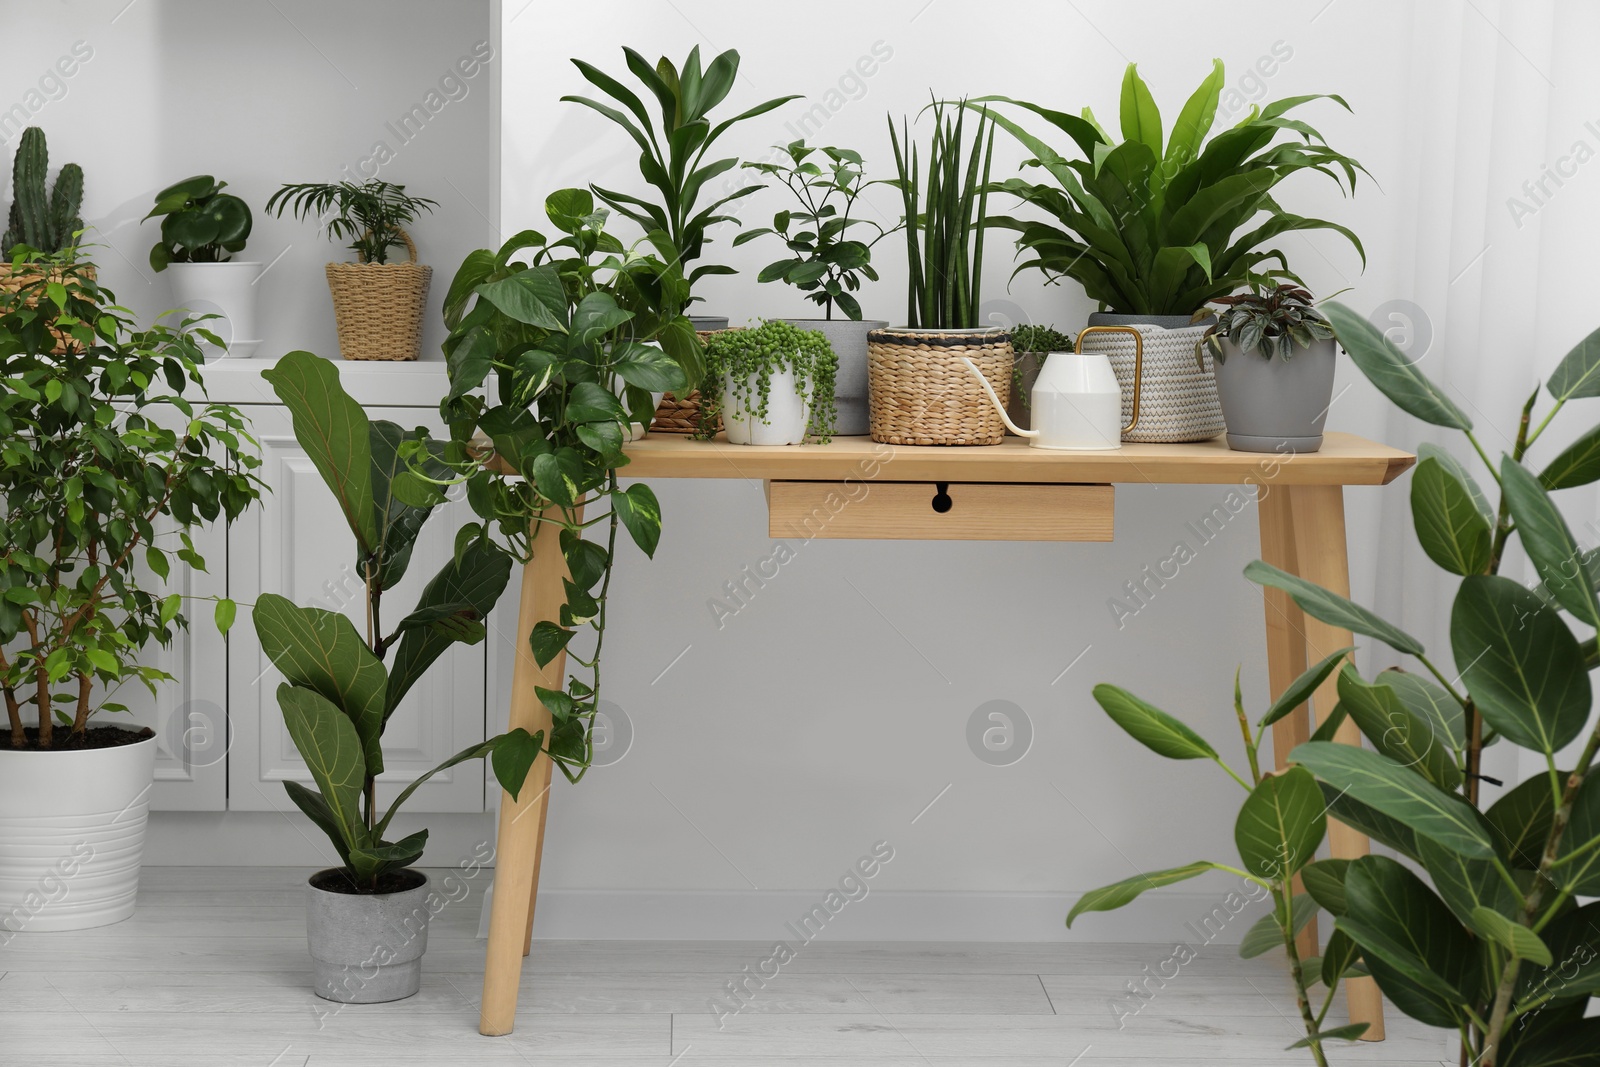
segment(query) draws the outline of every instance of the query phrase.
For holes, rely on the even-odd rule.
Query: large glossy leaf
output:
[[[1600,902],[1593,902],[1553,919],[1543,932],[1543,939],[1551,953],[1553,961],[1549,966],[1524,966],[1519,974],[1517,996],[1518,1005],[1537,999],[1547,998],[1558,1000],[1574,997],[1600,996]]]
[[[1523,466],[1508,457],[1502,457],[1501,481],[1518,534],[1547,589],[1564,608],[1592,626],[1600,626],[1600,599],[1595,592],[1596,575],[1562,515],[1539,480]]]
[[[1473,941],[1448,909],[1417,876],[1397,862],[1382,856],[1368,856],[1352,861],[1345,880],[1349,911],[1335,924],[1360,946],[1372,976],[1386,995],[1406,1014],[1434,1026],[1454,1028],[1465,1018],[1462,1008],[1473,1004],[1478,985],[1476,952]]]
[[[1421,655],[1426,651],[1421,643],[1397,627],[1348,599],[1257,559],[1244,568],[1244,576],[1256,583],[1284,590],[1303,611],[1324,622],[1383,641],[1398,651],[1413,655]]]
[[[1470,430],[1473,422],[1441,390],[1416,368],[1396,346],[1365,318],[1339,302],[1333,301],[1320,306],[1334,328],[1340,344],[1374,385],[1401,409],[1429,423],[1459,430]]]
[[[1418,846],[1422,861],[1439,895],[1460,921],[1488,937],[1488,931],[1477,926],[1474,917],[1477,910],[1483,908],[1508,914],[1518,905],[1516,897],[1491,860],[1467,857],[1438,845],[1426,838],[1420,838]]]
[[[1474,910],[1472,925],[1489,940],[1500,946],[1513,957],[1547,967],[1554,962],[1549,948],[1531,929],[1516,922],[1496,910],[1486,907],[1481,907]]]
[[[359,810],[366,778],[366,764],[355,728],[343,711],[316,691],[284,683],[277,689],[277,698],[292,740],[316,783],[331,823],[340,833],[347,853],[368,846],[368,835]]]
[[[1303,766],[1336,789],[1401,823],[1420,835],[1465,855],[1488,859],[1494,855],[1492,843],[1475,810],[1459,798],[1442,791],[1414,772],[1380,754],[1350,745],[1326,742],[1306,742],[1290,752],[1290,760]]]
[[[686,383],[680,364],[658,346],[630,341],[623,341],[614,346],[612,353],[614,370],[628,384],[652,391],[669,391],[682,389]]]
[[[1398,668],[1390,668],[1380,673],[1374,682],[1392,689],[1411,713],[1427,723],[1435,738],[1448,746],[1460,762],[1467,748],[1465,713],[1460,703],[1439,685],[1428,679]]]
[[[520,727],[495,739],[491,757],[492,767],[498,782],[514,801],[518,799],[531,769],[540,751],[544,738],[542,731],[532,734]]]
[[[1342,978],[1355,966],[1360,955],[1360,948],[1348,934],[1336,928],[1330,936],[1323,954],[1320,970],[1320,976],[1324,986],[1332,990]]]
[[[557,271],[551,266],[545,265],[514,273],[502,279],[481,284],[476,290],[479,296],[509,317],[518,322],[557,332],[565,331],[568,299]]]
[[[1258,726],[1265,727],[1282,719],[1308,700],[1316,690],[1339,666],[1348,654],[1353,651],[1353,647],[1346,647],[1331,654],[1304,672],[1290,684],[1276,700],[1259,722]]]
[[[1115,910],[1136,899],[1143,892],[1190,879],[1217,868],[1215,863],[1200,861],[1180,867],[1142,874],[1085,893],[1072,908],[1066,920],[1066,925],[1070,928],[1074,920],[1085,912]]]
[[[418,610],[440,605],[469,605],[480,619],[486,620],[507,584],[511,568],[510,556],[477,538],[458,557],[447,562],[425,588],[418,602]],[[385,718],[394,711],[409,690],[421,676],[456,640],[451,633],[429,627],[407,631],[400,639],[391,668],[385,700]]]
[[[1311,861],[1326,832],[1325,803],[1313,775],[1302,767],[1292,767],[1282,773],[1264,778],[1247,797],[1236,820],[1235,839],[1245,869],[1267,880],[1283,880]]]
[[[1245,934],[1239,946],[1240,958],[1254,958],[1284,946],[1282,920],[1275,906],[1273,911],[1260,917]],[[1319,906],[1306,892],[1293,895],[1291,906],[1292,921],[1291,926],[1292,934],[1297,934],[1307,926],[1319,911]]]
[[[340,709],[354,728],[364,750],[367,774],[375,776],[383,772],[381,741],[388,678],[384,666],[344,615],[323,609],[298,606],[280,595],[267,593],[258,598],[251,618],[263,650],[289,683],[315,691]]]
[[[1462,580],[1452,611],[1451,636],[1455,662],[1479,711],[1495,730],[1520,746],[1552,755],[1576,737],[1588,719],[1592,690],[1578,643],[1558,613],[1544,603],[1539,596],[1506,577],[1476,576]]]
[[[424,829],[393,843],[381,841],[363,848],[353,849],[350,855],[350,867],[359,880],[374,880],[386,872],[411,866],[420,860],[428,838],[428,831]]]
[[[341,387],[338,369],[329,361],[305,351],[293,351],[280,358],[275,365],[261,372],[292,415],[295,437],[335,497],[363,555],[373,553],[379,544],[373,505],[370,433],[366,413]]]
[[[1588,431],[1555,457],[1540,474],[1540,481],[1546,489],[1552,490],[1575,487],[1592,483],[1600,478],[1600,425]]]
[[[1393,688],[1385,684],[1369,685],[1351,666],[1346,666],[1337,680],[1340,702],[1376,749],[1399,765],[1411,769],[1446,791],[1453,791],[1461,784],[1462,776],[1448,739],[1436,737],[1430,722],[1412,713]]]
[[[1486,818],[1495,832],[1499,852],[1508,858],[1512,868],[1531,871],[1539,868],[1554,820],[1555,808],[1549,780],[1545,774],[1538,774],[1520,783],[1494,802],[1486,812]]]
[[[371,421],[372,487],[377,537],[381,550],[375,559],[377,584],[384,591],[391,589],[404,576],[417,536],[434,509],[407,503],[391,491],[396,478],[409,470],[409,465],[400,455],[403,443],[418,440],[418,434],[386,420]],[[436,444],[418,465],[428,477],[442,480],[452,476],[452,471],[442,460],[442,444]]]
[[[638,546],[648,556],[652,557],[659,542],[661,530],[661,515],[659,502],[648,485],[640,482],[611,493],[612,505],[622,523]]]
[[[297,782],[285,780],[284,784],[287,794],[300,810],[309,817],[328,838],[335,849],[343,865],[350,866],[350,847],[346,839],[346,831],[323,798],[321,794]]]
[[[1303,885],[1323,909],[1336,916],[1344,914],[1347,909],[1344,881],[1350,859],[1325,859],[1308,864],[1300,873]]]
[[[1171,759],[1217,759],[1217,753],[1204,739],[1179,720],[1120,687],[1102,683],[1093,689],[1094,698],[1113,721],[1139,742],[1159,754]]]
[[[1517,1045],[1513,1067],[1600,1067],[1600,1018],[1589,1018],[1544,1030]]]
[[[1560,400],[1576,398],[1600,396],[1600,328],[1589,334],[1566,355],[1551,375],[1547,385],[1550,394]]]
[[[1220,59],[1213,59],[1213,68],[1182,108],[1169,135],[1164,160],[1168,166],[1187,164],[1198,157],[1201,145],[1212,127],[1225,80],[1224,64]]]
[[[1158,108],[1148,87],[1137,72],[1135,64],[1131,63],[1126,68],[1122,87],[1120,112],[1122,133],[1125,140],[1144,142],[1157,158],[1162,157],[1164,142],[1161,119]]]
[[[1468,485],[1461,480],[1463,473],[1437,456],[1422,458],[1412,476],[1410,499],[1414,525],[1420,544],[1433,561],[1448,571],[1462,576],[1483,573],[1488,567],[1492,552],[1492,516],[1485,514]]]
[[[1558,853],[1559,864],[1551,874],[1556,882],[1574,893],[1585,896],[1600,896],[1600,772],[1590,772],[1574,800],[1569,822],[1561,841]]]
[[[1359,801],[1352,799],[1345,791],[1326,782],[1320,782],[1330,816],[1403,855],[1419,861],[1420,848],[1417,833],[1402,820],[1393,818]]]

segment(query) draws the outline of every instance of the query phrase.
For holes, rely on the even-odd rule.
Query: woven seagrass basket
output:
[[[868,372],[870,437],[875,442],[909,445],[989,445],[1002,443],[1006,431],[1003,421],[961,358],[971,359],[1005,404],[1010,396],[1014,353],[1006,330],[931,330],[892,328],[868,333]]]
[[[649,428],[651,432],[691,435],[701,432],[700,420],[701,416],[700,392],[697,388],[681,399],[670,392],[665,393],[657,408]],[[696,331],[702,345],[714,334],[721,330]],[[709,428],[709,433],[713,436],[723,428],[719,416],[714,426]]]
[[[1197,361],[1196,345],[1214,319],[1191,325],[1187,316],[1163,316],[1152,319],[1134,316],[1096,313],[1089,317],[1090,326],[1109,325],[1135,328],[1143,338],[1143,376],[1139,391],[1140,400],[1137,424],[1121,436],[1124,441],[1146,443],[1178,443],[1211,440],[1224,430],[1224,422],[1210,353],[1205,351]],[[1083,339],[1082,351],[1106,353],[1121,386],[1123,425],[1133,421],[1135,345],[1131,337],[1114,333],[1098,333]]]
[[[8,263],[0,263],[0,291],[16,294],[41,279],[41,271],[26,265],[19,270]],[[71,349],[72,345],[62,330],[52,329],[50,333],[58,339],[51,351],[52,355],[64,355]],[[45,281],[62,282],[65,276],[62,271],[49,271],[45,276]],[[96,268],[91,264],[82,268],[82,273],[92,282],[97,280]],[[23,299],[26,306],[33,307],[35,301],[31,297]]]
[[[431,279],[432,267],[417,263],[417,250],[410,236],[401,230],[400,235],[408,251],[407,263],[327,263],[326,273],[334,308],[341,356],[346,360],[389,361],[411,361],[419,358],[425,306]]]

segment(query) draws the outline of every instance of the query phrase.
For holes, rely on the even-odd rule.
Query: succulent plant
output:
[[[1011,328],[1013,350],[1019,353],[1026,352],[1048,353],[1053,352],[1072,351],[1075,344],[1073,335],[1062,333],[1050,325],[1022,324]]]
[[[83,225],[80,215],[83,190],[83,171],[76,163],[68,163],[62,167],[52,188],[47,192],[48,153],[44,131],[37,127],[29,127],[22,134],[13,167],[13,199],[8,218],[8,227],[0,241],[0,255],[9,258],[16,246],[21,245],[46,253],[59,252],[71,247]]]

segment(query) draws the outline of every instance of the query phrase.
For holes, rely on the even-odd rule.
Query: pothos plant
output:
[[[530,559],[535,529],[553,529],[570,573],[557,621],[540,621],[530,636],[531,650],[540,667],[550,664],[581,629],[596,635],[589,656],[568,653],[587,673],[587,681],[571,674],[564,690],[537,689],[554,722],[544,750],[570,780],[579,781],[594,758],[591,730],[599,696],[607,600],[620,524],[647,555],[653,555],[662,532],[659,503],[647,484],[620,485],[619,473],[630,462],[622,450],[633,423],[648,423],[655,406],[651,391],[681,390],[704,374],[703,356],[693,326],[682,312],[689,294],[681,268],[644,241],[630,249],[605,230],[607,216],[587,190],[567,188],[546,199],[546,214],[561,236],[552,241],[532,229],[521,232],[496,251],[481,249],[469,254],[453,280],[445,301],[447,367],[451,388],[440,409],[452,433],[443,453],[480,521],[462,528],[458,545],[496,539],[519,561]],[[584,536],[599,527],[604,544]],[[492,372],[493,385],[479,393]]]
[[[360,405],[343,390],[335,363],[303,351],[289,353],[262,373],[291,415],[296,438],[334,496],[355,541],[355,572],[363,583],[365,635],[341,612],[297,605],[279,594],[265,593],[255,603],[251,618],[263,650],[285,678],[275,693],[288,730],[316,784],[315,791],[288,779],[283,783],[292,801],[329,837],[356,892],[385,892],[384,876],[418,862],[428,839],[426,828],[391,843],[385,836],[401,805],[432,775],[471,759],[488,757],[503,788],[516,798],[543,740],[519,728],[471,746],[411,782],[380,815],[376,780],[384,770],[382,735],[413,684],[455,643],[476,644],[486,637],[485,620],[507,585],[511,559],[487,538],[458,539],[456,550],[424,588],[416,606],[385,630],[383,597],[407,572],[419,533],[439,502],[421,484],[408,493],[405,482],[446,475],[441,444],[386,420],[370,420]]]
[[[710,438],[730,402],[766,423],[773,373],[793,372],[795,389],[806,402],[808,433],[822,442],[831,439],[836,421],[835,388],[838,360],[822,332],[807,330],[781,320],[769,320],[752,329],[728,330],[713,334],[705,345],[706,375],[699,388],[702,399],[699,438]]]
[[[1600,896],[1600,776],[1593,773],[1600,742],[1600,722],[1592,723],[1591,671],[1600,665],[1595,636],[1572,628],[1600,628],[1600,551],[1582,551],[1551,494],[1600,481],[1600,428],[1589,430],[1537,472],[1526,466],[1527,453],[1568,402],[1600,396],[1600,330],[1568,352],[1544,386],[1552,400],[1537,422],[1538,388],[1524,404],[1512,450],[1493,461],[1473,431],[1473,421],[1369,322],[1345,306],[1330,302],[1325,311],[1339,342],[1372,382],[1401,409],[1426,422],[1462,433],[1498,494],[1494,504],[1464,463],[1442,448],[1424,444],[1411,483],[1411,509],[1418,540],[1431,561],[1460,578],[1450,617],[1451,669],[1408,632],[1339,595],[1256,560],[1244,572],[1252,580],[1284,591],[1307,615],[1381,642],[1420,665],[1421,672],[1390,668],[1368,679],[1336,653],[1315,672],[1337,671],[1338,701],[1312,739],[1289,752],[1290,769],[1256,783],[1240,817],[1242,853],[1246,822],[1303,881],[1307,895],[1290,900],[1280,887],[1272,921],[1293,957],[1293,930],[1319,908],[1335,916],[1335,931],[1316,968],[1301,960],[1293,975],[1302,1000],[1313,983],[1347,976],[1358,958],[1391,1002],[1410,1017],[1459,1032],[1465,1061],[1490,1067],[1600,1063],[1600,1019],[1585,1018],[1600,987],[1600,903],[1579,904],[1578,898]],[[1171,758],[1216,758],[1214,750],[1178,720],[1126,694],[1101,687],[1130,712],[1112,713],[1142,743]],[[1499,740],[1528,751],[1544,769],[1485,806],[1481,793],[1484,748]],[[1414,866],[1383,856],[1312,861],[1325,812],[1392,849]],[[1201,862],[1100,891],[1091,907],[1118,907],[1151,884],[1172,884],[1215,866]],[[1514,534],[1541,580],[1533,589],[1499,573]],[[1325,1032],[1303,1006],[1313,1058],[1326,1063],[1320,1039],[1355,1034],[1350,1027]],[[1372,747],[1333,743],[1333,730],[1352,720]],[[1316,687],[1304,677],[1274,707],[1292,707]]]
[[[9,720],[11,747],[52,748],[83,747],[92,714],[129,710],[111,698],[126,681],[152,689],[172,676],[143,661],[147,644],[167,645],[189,623],[180,594],[159,591],[175,561],[204,571],[190,531],[209,522],[235,520],[260,496],[259,461],[243,415],[233,406],[206,402],[193,321],[140,328],[72,251],[47,254],[17,250],[11,262],[18,289],[0,288],[0,497],[0,681]],[[234,603],[226,598],[215,600],[215,621],[225,632],[235,617]],[[36,726],[28,731],[22,709],[32,702]]]
[[[788,159],[743,163],[743,167],[782,180],[801,206],[776,212],[772,226],[743,231],[732,243],[735,247],[765,235],[779,236],[791,255],[768,265],[758,274],[758,282],[784,281],[802,292],[832,320],[835,304],[850,320],[860,320],[863,313],[854,293],[860,289],[862,276],[875,282],[879,276],[870,263],[872,246],[899,228],[887,229],[869,219],[852,216],[857,201],[869,183],[865,180],[862,156],[853,150],[833,147],[815,148],[799,140],[774,149]],[[858,240],[848,231],[860,225],[873,231],[869,240]],[[809,159],[819,151],[827,158],[824,165]]]

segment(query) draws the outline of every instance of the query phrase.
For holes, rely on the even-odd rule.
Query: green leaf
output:
[[[1506,456],[1501,462],[1501,482],[1520,538],[1548,590],[1563,607],[1592,626],[1600,626],[1600,599],[1596,593],[1596,575],[1561,514],[1538,479],[1519,463]]]
[[[559,541],[572,583],[581,590],[590,590],[604,575],[609,556],[604,546],[584,539],[579,532],[563,528],[560,534]]]
[[[1555,810],[1549,779],[1540,773],[1520,783],[1501,796],[1485,813],[1487,820],[1496,833],[1500,852],[1507,857],[1512,868],[1523,870],[1538,870],[1554,820]]]
[[[532,466],[533,478],[537,492],[560,507],[572,507],[575,501],[576,486],[562,466],[554,453],[546,452],[535,456]]]
[[[493,333],[486,326],[476,325],[458,337],[452,336],[446,347],[446,367],[451,385],[446,400],[454,401],[480,387],[493,369],[498,347]]]
[[[1335,923],[1360,946],[1370,972],[1384,993],[1406,1014],[1434,1026],[1455,1028],[1465,1017],[1461,1009],[1472,1004],[1477,985],[1478,962],[1473,942],[1444,904],[1409,870],[1388,857],[1366,856],[1351,862],[1346,879],[1348,912]]]
[[[450,558],[424,589],[418,601],[417,611],[426,611],[447,605],[458,611],[462,605],[469,607],[478,620],[486,620],[505,589],[511,570],[511,557],[481,538],[471,542],[459,556]],[[384,701],[384,720],[393,713],[409,690],[422,675],[451,645],[469,634],[433,627],[408,630],[400,640],[393,660]]]
[[[1087,912],[1113,910],[1124,906],[1146,891],[1191,879],[1210,870],[1218,869],[1216,864],[1206,861],[1199,861],[1181,867],[1141,874],[1125,880],[1087,892],[1078,900],[1069,913],[1066,922],[1068,929],[1079,915]]]
[[[1326,832],[1325,803],[1313,775],[1302,767],[1291,767],[1282,773],[1264,778],[1246,799],[1236,820],[1235,840],[1245,868],[1259,877],[1270,880],[1284,880],[1311,861]]]
[[[278,594],[264,593],[258,598],[251,618],[263,650],[290,684],[319,693],[347,716],[365,751],[367,773],[375,776],[384,770],[380,738],[384,719],[384,694],[388,679],[383,665],[359,635],[347,616],[322,609],[298,606]]]
[[[1329,302],[1319,306],[1334,329],[1340,344],[1372,383],[1401,409],[1429,423],[1459,430],[1471,430],[1472,422],[1452,401],[1418,370],[1386,336],[1363,317],[1339,302]]]
[[[1600,896],[1600,772],[1590,772],[1574,799],[1569,822],[1558,850],[1558,865],[1551,874],[1557,884],[1575,894],[1585,896]]]
[[[375,880],[384,873],[413,865],[420,859],[427,841],[428,832],[425,828],[395,843],[382,841],[364,848],[351,849],[350,866],[359,881]]]
[[[1161,119],[1159,110],[1148,87],[1136,71],[1136,64],[1130,63],[1126,68],[1122,86],[1120,116],[1122,133],[1125,140],[1144,142],[1158,160],[1162,155],[1164,143]]]
[[[1558,613],[1546,605],[1539,596],[1506,577],[1476,575],[1461,582],[1451,615],[1451,639],[1456,664],[1479,711],[1491,726],[1518,745],[1551,755],[1571,742],[1585,726],[1591,703],[1591,689],[1580,646]]]
[[[1488,569],[1492,551],[1492,518],[1481,511],[1469,486],[1461,480],[1462,472],[1449,466],[1437,456],[1430,456],[1419,463],[1412,477],[1410,498],[1413,520],[1419,542],[1432,560],[1447,571],[1462,576],[1483,573]]]
[[[1347,909],[1344,885],[1349,859],[1327,859],[1310,863],[1301,869],[1300,874],[1305,889],[1319,904],[1323,909],[1336,916],[1343,915]]]
[[[1470,858],[1440,846],[1422,837],[1418,843],[1418,852],[1438,894],[1460,921],[1470,927],[1477,928],[1474,916],[1478,909],[1485,908],[1509,913],[1518,906],[1517,898],[1498,870],[1496,860]],[[1489,931],[1478,929],[1486,936]]]
[[[1290,761],[1300,764],[1347,796],[1409,827],[1412,831],[1465,855],[1486,859],[1494,857],[1494,849],[1476,811],[1458,797],[1442,792],[1421,777],[1384,756],[1355,746],[1326,742],[1307,742],[1296,747],[1290,754]]]
[[[676,391],[684,388],[686,380],[678,363],[661,348],[656,345],[624,340],[613,347],[613,369],[626,383],[651,391]]]
[[[1176,718],[1121,688],[1103,683],[1094,687],[1094,698],[1117,725],[1139,742],[1162,756],[1172,759],[1218,759],[1217,753],[1202,737]]]
[[[1182,108],[1170,134],[1164,158],[1168,164],[1186,165],[1197,158],[1201,147],[1215,120],[1215,115],[1225,81],[1224,65],[1220,59],[1213,59],[1213,68]]]
[[[1554,963],[1550,950],[1532,930],[1511,920],[1490,908],[1478,907],[1473,911],[1473,925],[1481,933],[1504,948],[1514,957],[1547,967]]]
[[[364,410],[342,388],[338,369],[329,361],[305,351],[293,351],[279,359],[275,365],[261,372],[292,415],[295,437],[335,497],[363,555],[378,550],[378,533],[374,517],[369,423]]]
[[[1444,790],[1452,792],[1460,785],[1463,777],[1448,740],[1436,737],[1430,722],[1413,714],[1392,688],[1384,684],[1369,685],[1353,668],[1347,666],[1338,679],[1338,691],[1341,703],[1377,751],[1403,767],[1410,768]]]
[[[567,421],[576,424],[604,421],[627,422],[627,413],[614,393],[600,385],[590,382],[581,382],[573,387],[569,396],[565,413]]]
[[[230,598],[219,598],[216,603],[214,612],[215,624],[220,633],[226,635],[235,620],[237,612],[237,604]]]
[[[1326,782],[1320,782],[1330,817],[1366,835],[1374,841],[1381,843],[1401,854],[1418,861],[1420,852],[1419,837],[1409,825],[1350,797],[1345,791]]]
[[[1600,931],[1600,902],[1592,902],[1555,918],[1545,929],[1541,939],[1548,947],[1552,960],[1549,965],[1524,967],[1519,975],[1517,1001],[1519,1008],[1532,999],[1547,996],[1556,1000],[1600,995],[1600,953],[1595,944],[1596,931]]]
[[[1587,1018],[1540,1032],[1519,1043],[1515,1050],[1514,1067],[1600,1067],[1600,1018]]]
[[[544,734],[531,735],[524,729],[518,728],[495,739],[491,760],[495,775],[502,788],[516,801],[540,750]]]
[[[570,330],[571,344],[575,346],[594,344],[615,329],[633,318],[633,313],[618,306],[615,299],[607,292],[591,292],[584,296],[574,310]]]
[[[1390,668],[1380,673],[1374,683],[1391,688],[1410,712],[1427,723],[1435,738],[1448,746],[1460,762],[1467,748],[1465,713],[1460,703],[1440,686],[1424,677],[1396,668]]]
[[[1265,727],[1282,719],[1308,700],[1315,691],[1338,666],[1354,648],[1346,647],[1331,654],[1303,673],[1288,686],[1258,723],[1258,727]]]
[[[1286,1051],[1301,1048],[1309,1047],[1314,1040],[1320,1043],[1335,1040],[1356,1041],[1366,1032],[1370,1025],[1366,1022],[1348,1024],[1320,1031],[1314,1037],[1309,1035],[1286,1047]]]
[[[468,747],[457,753],[413,781],[398,795],[374,830],[374,834],[380,836],[385,832],[390,822],[405,802],[421,785],[438,773],[467,761],[491,755],[509,734],[495,737]],[[535,753],[543,732],[534,736]],[[514,733],[527,737],[527,732],[519,728]]]
[[[637,545],[648,557],[652,557],[659,543],[661,528],[661,518],[659,502],[647,484],[637,483],[626,488],[613,492],[611,498],[613,508]]]
[[[1553,459],[1540,475],[1540,481],[1547,490],[1554,490],[1582,486],[1600,480],[1600,425],[1584,434]]]
[[[545,265],[513,273],[507,277],[479,285],[476,292],[503,314],[518,322],[555,332],[565,332],[568,299],[559,274],[553,266]]]
[[[285,683],[278,686],[277,697],[290,736],[316,783],[322,799],[347,853],[368,845],[367,832],[360,813],[360,803],[367,771],[361,740],[349,719],[339,707],[313,690]]]
[[[1360,948],[1344,931],[1335,929],[1329,939],[1322,958],[1320,969],[1320,975],[1323,985],[1332,990],[1356,962],[1360,955]]]
[[[1276,948],[1284,948],[1284,937],[1280,917],[1275,910],[1260,917],[1245,934],[1239,946],[1239,957],[1247,959],[1257,957]],[[1293,933],[1298,934],[1318,913],[1319,907],[1307,893],[1295,894],[1292,900]]]
[[[536,623],[530,635],[530,646],[536,661],[541,668],[546,666],[563,652],[574,635],[573,631],[562,627],[550,620],[542,620]]]
[[[471,645],[483,640],[487,634],[487,629],[476,608],[469,604],[459,603],[443,603],[418,609],[401,619],[394,629],[396,635],[420,629],[427,629],[449,641]]]
[[[1398,651],[1419,656],[1425,654],[1425,648],[1415,638],[1346,598],[1257,559],[1246,566],[1243,574],[1250,580],[1282,590],[1305,612],[1322,621],[1334,626],[1381,640]]]
[[[1546,387],[1552,396],[1562,401],[1574,398],[1600,396],[1600,329],[1596,329],[1580,341],[1563,359],[1552,374]]]
[[[287,794],[300,810],[310,818],[330,839],[343,865],[350,866],[350,847],[345,838],[346,834],[338,819],[320,794],[296,782],[285,780],[284,784]]]

